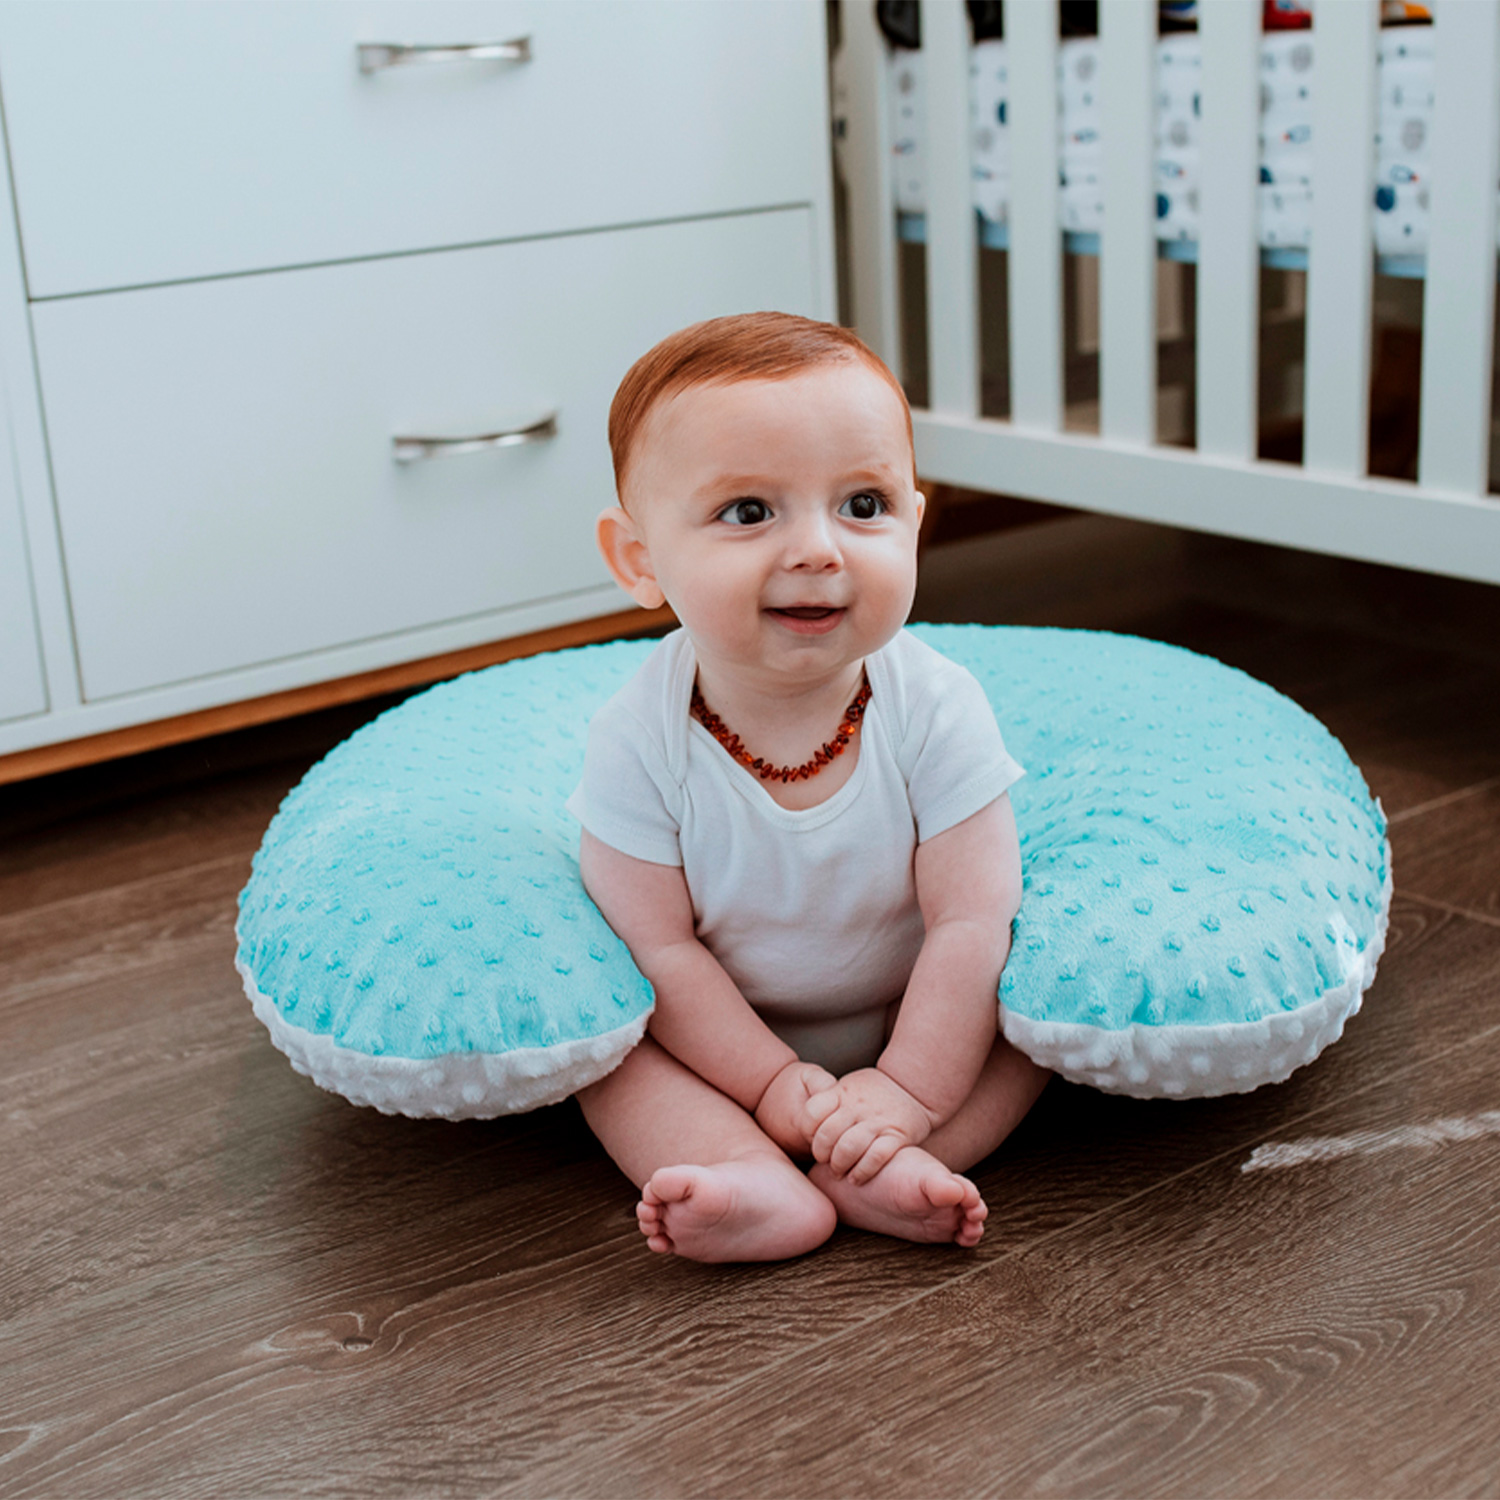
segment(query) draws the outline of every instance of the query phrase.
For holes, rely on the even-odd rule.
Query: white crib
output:
[[[1302,465],[1257,460],[1260,0],[1213,0],[1201,6],[1202,109],[1196,303],[1196,448],[1165,447],[1156,441],[1157,265],[1155,134],[1157,21],[1155,0],[1100,0],[1100,40],[1103,219],[1099,253],[1099,435],[1064,431],[1063,300],[1056,78],[1059,22],[1055,0],[1006,0],[1010,153],[1007,253],[1010,419],[981,417],[978,258],[983,223],[974,210],[970,152],[968,20],[961,0],[923,0],[922,43],[927,80],[925,241],[929,406],[914,412],[919,472],[928,480],[1500,583],[1500,497],[1489,496],[1497,187],[1500,176],[1500,0],[1440,0],[1436,10],[1431,208],[1422,308],[1419,462],[1416,483],[1368,476],[1378,16],[1375,0],[1323,0],[1317,8],[1311,217],[1307,264]],[[870,0],[843,0],[851,313],[860,332],[899,372],[902,346],[886,50]]]

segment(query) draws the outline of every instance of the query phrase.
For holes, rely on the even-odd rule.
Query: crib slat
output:
[[[1005,13],[1010,99],[1011,171],[1010,234],[1008,264],[1012,422],[1017,426],[1055,432],[1061,429],[1063,401],[1062,360],[1062,300],[1058,176],[1057,73],[1058,18],[1056,0],[1008,0]]]
[[[1100,8],[1104,217],[1101,239],[1100,431],[1107,441],[1149,444],[1155,437],[1156,340],[1154,143],[1156,0],[1114,0]]]
[[[1215,0],[1200,7],[1199,27],[1202,45],[1200,235],[1197,281],[1197,450],[1204,455],[1246,461],[1256,455],[1259,302],[1257,225],[1260,17],[1260,0]]]
[[[874,2],[844,6],[843,79],[847,86],[847,132],[846,145],[848,224],[851,282],[850,309],[856,331],[900,379],[902,374],[895,208],[892,181],[892,140],[885,88],[887,45],[877,25]]]
[[[1313,34],[1316,51],[1313,106],[1313,192],[1307,297],[1304,417],[1304,467],[1347,476],[1363,475],[1367,467],[1371,327],[1373,146],[1376,113],[1378,12],[1373,5],[1333,4],[1316,11]]]
[[[961,0],[928,0],[922,11],[922,40],[927,72],[927,145],[928,197],[926,273],[930,375],[930,409],[970,417],[978,413],[979,387],[977,225],[973,206],[969,106],[969,24]]]
[[[1437,9],[1434,25],[1436,55],[1431,164],[1431,230],[1424,297],[1419,464],[1421,486],[1479,496],[1487,490],[1491,387],[1491,344],[1496,272],[1497,177],[1500,173],[1497,108],[1500,103],[1500,4],[1495,0],[1450,1]]]

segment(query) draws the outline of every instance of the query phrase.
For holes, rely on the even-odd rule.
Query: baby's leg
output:
[[[643,1190],[636,1216],[652,1250],[704,1261],[778,1260],[805,1253],[828,1239],[838,1220],[832,1204],[761,1130],[749,1113],[671,1056],[648,1036],[630,1053],[619,1068],[578,1095],[588,1123],[616,1163]]]
[[[985,1158],[1003,1142],[1029,1111],[1052,1075],[999,1036],[969,1097],[954,1115],[923,1142],[923,1148],[955,1171],[962,1172]]]
[[[1026,1114],[1051,1076],[998,1037],[974,1090],[955,1115],[918,1147],[901,1150],[873,1179],[858,1187],[821,1164],[813,1169],[810,1179],[831,1199],[843,1221],[857,1227],[920,1241],[952,1241],[967,1248],[979,1243],[988,1211],[973,1183],[959,1174],[994,1150]]]

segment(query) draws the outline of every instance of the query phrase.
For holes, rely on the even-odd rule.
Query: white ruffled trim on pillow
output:
[[[1293,1011],[1274,1014],[1259,1021],[1208,1026],[1134,1026],[1110,1032],[1087,1024],[1035,1021],[1000,1007],[1001,1025],[1005,1037],[1028,1057],[1073,1082],[1139,1098],[1206,1097],[1242,1092],[1286,1079],[1296,1068],[1310,1062],[1340,1036],[1347,1020],[1358,1012],[1385,945],[1393,890],[1388,847],[1381,911],[1374,936],[1361,954],[1347,925],[1336,912],[1329,918],[1346,959],[1344,983],[1326,989],[1321,997]]]
[[[371,1106],[387,1114],[451,1119],[483,1119],[527,1111],[563,1100],[613,1070],[644,1035],[650,1011],[609,1033],[543,1047],[521,1048],[502,1053],[451,1053],[428,1059],[376,1056],[343,1047],[326,1034],[311,1033],[288,1022],[258,987],[249,969],[239,959],[235,962],[256,1015],[267,1028],[274,1045],[288,1057],[294,1069],[322,1087],[358,1105]]]

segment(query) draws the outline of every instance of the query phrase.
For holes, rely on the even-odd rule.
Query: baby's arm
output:
[[[584,886],[652,986],[657,1000],[649,1028],[656,1041],[687,1067],[745,1108],[777,1145],[794,1154],[808,1153],[805,1110],[809,1096],[832,1086],[835,1080],[824,1069],[800,1062],[792,1048],[776,1036],[757,1015],[720,964],[696,936],[691,898],[681,868],[634,859],[583,831],[580,864]]]
[[[835,1089],[808,1102],[813,1154],[856,1184],[870,1180],[902,1146],[919,1144],[931,1131],[951,1118],[971,1093],[997,1038],[997,985],[1009,951],[1011,923],[1019,907],[1021,888],[1019,844],[1009,796],[1003,795],[976,814],[917,846],[915,865],[916,886],[926,932],[891,1038],[874,1067],[847,1075]]]

